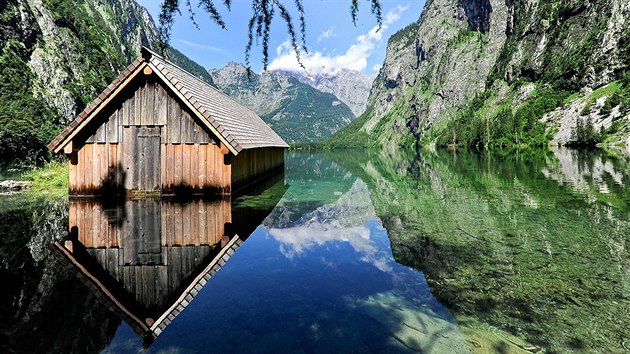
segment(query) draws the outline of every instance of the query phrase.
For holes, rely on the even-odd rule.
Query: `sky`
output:
[[[374,75],[383,63],[388,38],[398,30],[417,20],[424,5],[425,0],[381,0],[383,11],[383,26],[379,31],[375,18],[370,11],[370,1],[360,0],[358,19],[355,26],[352,22],[350,12],[351,0],[303,0],[305,11],[308,53],[301,53],[302,61],[310,74],[333,73],[343,68],[360,71],[367,75]],[[228,29],[222,30],[209,19],[209,15],[195,5],[196,1],[192,0],[198,30],[189,18],[184,0],[179,0],[182,4],[182,15],[176,18],[173,28],[170,44],[200,64],[208,69],[222,67],[231,61],[245,63],[245,47],[247,43],[247,23],[251,14],[251,0],[232,0],[231,11],[227,11],[221,0],[215,0],[215,4],[221,13]],[[280,16],[276,12],[271,29],[271,38],[269,48],[269,70],[284,70],[297,71],[301,70],[288,43],[288,34]],[[255,44],[251,51],[250,63],[253,70],[259,73],[262,69],[262,47]],[[160,8],[161,0],[136,0],[148,9],[156,23]],[[299,28],[293,0],[281,0],[292,12],[295,29]]]

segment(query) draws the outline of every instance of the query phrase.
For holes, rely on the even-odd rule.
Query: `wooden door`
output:
[[[124,178],[125,180],[124,184],[127,191],[133,191],[151,193],[159,193],[161,190],[161,148],[160,127],[131,126],[123,128],[123,167],[125,174]]]

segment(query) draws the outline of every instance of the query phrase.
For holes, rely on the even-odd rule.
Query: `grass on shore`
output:
[[[40,167],[35,167],[23,173],[22,178],[24,180],[32,182],[32,186],[26,193],[37,196],[61,197],[68,194],[68,166],[66,162],[58,161],[51,161]]]

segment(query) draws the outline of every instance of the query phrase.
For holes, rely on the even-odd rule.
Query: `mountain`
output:
[[[627,117],[630,110],[630,5],[626,0],[572,1],[433,0],[427,2],[419,20],[389,38],[384,64],[373,84],[365,114],[335,136],[331,143],[371,145],[373,141],[382,146],[416,145],[465,145],[479,148],[547,146],[550,142],[556,145],[605,143],[630,145],[630,129]]]
[[[9,0],[0,2],[0,134],[0,160],[29,157],[36,160],[47,154],[45,145],[119,74],[137,56],[142,45],[156,48],[157,38],[157,29],[147,10],[132,0]],[[184,68],[210,82],[210,77],[203,68],[172,48],[165,54]]]
[[[292,77],[302,82],[323,92],[331,93],[337,97],[349,107],[355,116],[359,116],[365,111],[369,94],[373,79],[357,71],[346,69],[341,69],[333,73],[328,73],[312,74],[305,71],[301,72],[278,70],[273,72]]]
[[[352,121],[355,117],[349,107],[332,94],[322,92],[293,78],[274,72],[265,72],[261,74],[251,73],[248,78],[246,67],[238,63],[230,62],[224,68],[211,70],[210,74],[215,86],[223,92],[256,112],[284,139],[289,142],[309,142],[327,139],[335,132]]]

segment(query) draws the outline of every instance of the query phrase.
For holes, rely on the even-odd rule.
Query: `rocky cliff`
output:
[[[23,158],[30,154],[36,157],[46,152],[44,147],[62,126],[70,121],[97,95],[137,56],[142,45],[154,46],[157,38],[156,27],[147,10],[132,0],[9,0],[0,3],[0,139],[0,159]],[[167,55],[179,64],[195,74],[210,80],[205,70],[172,48]]]
[[[300,81],[323,92],[330,93],[337,97],[351,109],[354,115],[358,117],[365,111],[370,90],[373,79],[357,71],[346,69],[341,69],[334,73],[311,74],[305,71],[301,72],[287,71],[274,71],[277,73],[295,78]]]
[[[601,142],[612,144],[626,143],[630,131],[627,120],[630,103],[630,74],[630,3],[622,0],[589,1],[455,0],[428,0],[419,20],[392,36],[389,40],[385,62],[373,84],[366,113],[346,130],[339,134],[338,138],[359,140],[363,144],[377,144],[391,147],[418,143],[446,145],[451,144],[481,147],[542,146],[552,142],[559,145]]]
[[[310,142],[330,138],[332,134],[352,121],[355,117],[349,107],[332,94],[320,91],[289,76],[274,72],[265,72],[261,74],[251,73],[248,77],[246,68],[240,64],[232,62],[220,69],[211,70],[210,74],[215,86],[244,105],[253,110],[281,136],[289,142]]]

